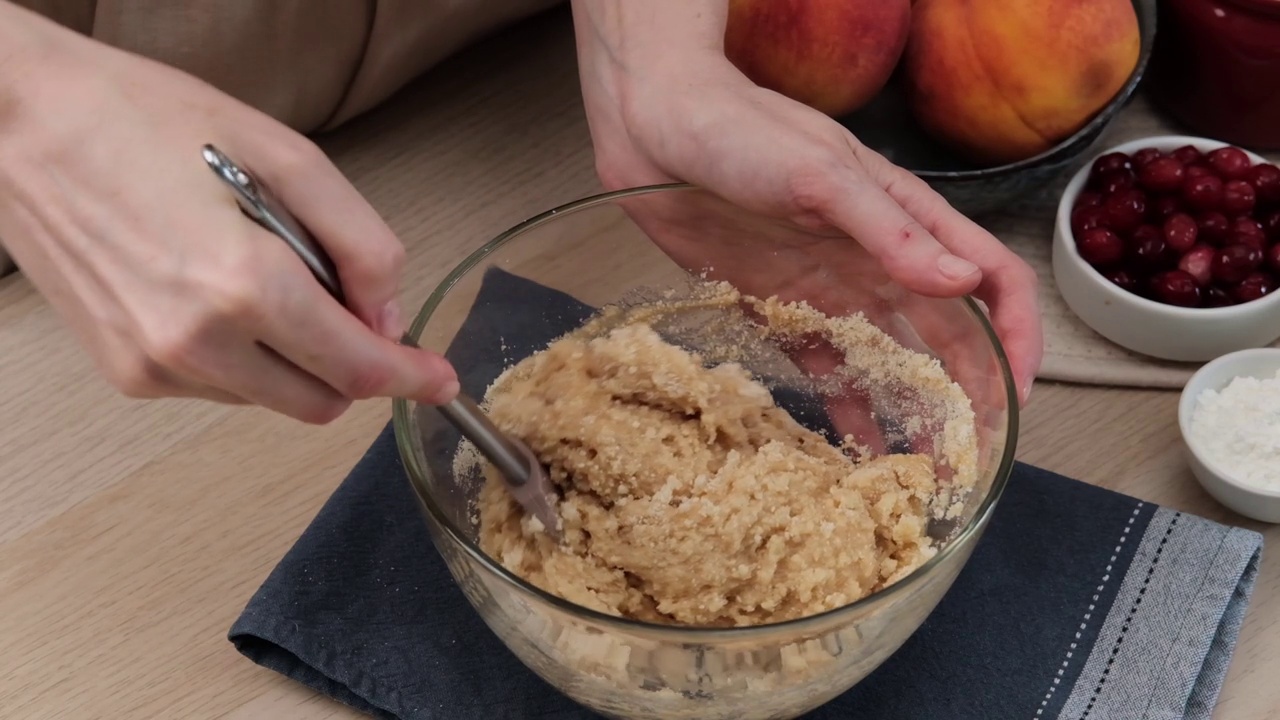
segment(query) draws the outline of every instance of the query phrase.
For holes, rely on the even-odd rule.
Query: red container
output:
[[[1280,150],[1280,0],[1159,0],[1158,24],[1149,73],[1152,97],[1161,107],[1195,133],[1259,150]]]

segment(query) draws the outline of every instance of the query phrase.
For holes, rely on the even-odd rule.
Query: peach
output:
[[[910,27],[911,0],[730,0],[725,42],[725,54],[751,81],[833,116],[849,113],[870,101],[885,85],[904,52]]]
[[[913,10],[913,23],[903,63],[913,115],[927,132],[976,163],[993,164],[1012,162],[1040,154],[1080,129],[1119,92],[1137,65],[1140,49],[1138,18],[1131,0],[918,0]]]

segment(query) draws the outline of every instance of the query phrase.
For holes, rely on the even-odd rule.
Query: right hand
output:
[[[261,405],[307,422],[324,423],[337,418],[355,398],[405,397],[426,403],[445,403],[457,393],[456,372],[441,356],[397,344],[403,329],[396,293],[405,252],[394,234],[314,144],[273,119],[172,68],[93,42],[33,16],[18,16],[43,36],[33,51],[13,55],[0,65],[0,235],[24,272],[74,330],[106,377],[129,397],[183,396]],[[241,214],[229,192],[200,157],[203,144],[211,142],[246,164],[317,237],[334,260],[351,309],[334,301],[287,246]],[[14,8],[0,1],[0,21],[8,22]]]

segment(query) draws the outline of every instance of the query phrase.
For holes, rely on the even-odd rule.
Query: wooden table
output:
[[[346,718],[356,714],[240,657],[224,635],[250,596],[389,418],[388,402],[365,402],[328,427],[306,427],[261,411],[178,401],[138,402],[121,399],[100,379],[51,310],[22,277],[0,280],[0,561],[0,718]],[[411,256],[405,301],[416,307],[445,272],[480,243],[528,215],[597,190],[580,102],[567,17],[559,11],[483,45],[426,77],[384,108],[323,141],[326,148],[405,240]],[[1027,462],[1184,511],[1265,531],[1268,542],[1280,542],[1280,528],[1264,528],[1227,513],[1197,486],[1182,462],[1175,420],[1177,393],[1040,385],[1026,413],[1018,454]],[[1267,554],[1216,718],[1254,720],[1280,703],[1280,554]]]

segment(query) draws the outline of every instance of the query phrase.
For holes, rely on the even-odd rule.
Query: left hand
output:
[[[697,185],[744,209],[794,222],[813,233],[803,240],[759,249],[754,257],[744,256],[741,242],[725,246],[715,262],[734,265],[752,275],[752,295],[811,298],[818,283],[840,284],[831,267],[851,267],[870,253],[893,280],[910,290],[933,298],[971,294],[984,302],[1009,357],[1021,399],[1024,403],[1041,362],[1043,349],[1035,272],[1001,242],[957,211],[917,177],[868,148],[832,118],[755,84],[734,68],[714,42],[679,53],[668,45],[639,62],[601,36],[617,30],[617,24],[593,27],[579,17],[578,40],[584,100],[601,178],[609,189],[682,181]],[[703,259],[715,255],[714,248],[700,247],[697,252]],[[681,249],[663,246],[674,257]]]

